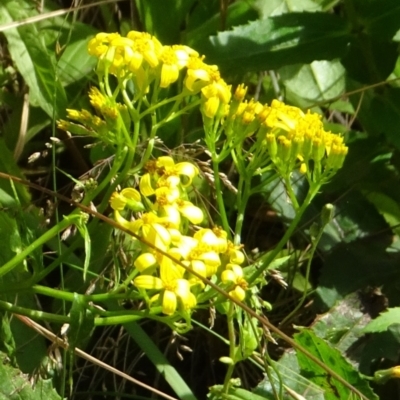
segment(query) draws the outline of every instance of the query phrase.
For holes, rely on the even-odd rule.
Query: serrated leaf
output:
[[[0,353],[0,400],[60,400],[61,398],[53,388],[51,380],[38,379],[34,387],[32,385],[28,375],[23,375],[21,371],[11,366],[6,356],[2,353]]]
[[[378,400],[378,398],[371,389],[367,380],[363,379],[359,373],[353,367],[341,354],[340,352],[322,339],[317,337],[310,329],[304,329],[299,334],[295,334],[294,338],[297,343],[305,348],[313,355],[338,374],[354,387],[366,396],[370,400]],[[299,351],[297,351],[297,358],[303,375],[325,390],[325,399],[329,400],[332,399],[349,399],[353,394],[351,390],[330,376],[328,373]]]
[[[318,60],[330,60],[343,56],[350,38],[346,21],[332,14],[317,12],[313,13],[292,13],[251,22],[247,25],[237,27],[231,31],[222,32],[215,36],[210,38],[211,46],[203,50],[207,56],[207,61],[218,64],[222,70],[233,72],[254,71],[276,69],[289,64],[306,64]]]
[[[364,333],[383,332],[387,330],[391,325],[396,324],[400,324],[400,307],[393,307],[395,308],[390,308],[386,311],[382,313],[376,318],[369,323],[363,330]]]

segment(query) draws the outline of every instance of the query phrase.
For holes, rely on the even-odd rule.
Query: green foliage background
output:
[[[98,32],[144,30],[156,36],[164,44],[187,44],[206,56],[206,62],[218,64],[227,83],[246,82],[262,103],[279,97],[289,104],[319,112],[326,117],[326,126],[334,132],[344,132],[350,150],[345,165],[314,201],[287,251],[296,266],[292,275],[288,274],[288,262],[277,267],[293,288],[286,292],[273,285],[266,288],[265,298],[275,307],[270,319],[277,324],[294,308],[305,287],[312,288],[312,311],[302,310],[291,322],[311,328],[296,335],[297,341],[317,352],[335,338],[336,371],[356,384],[355,370],[371,377],[378,370],[399,364],[398,308],[400,304],[400,226],[400,91],[399,80],[400,3],[396,0],[300,0],[296,1],[270,0],[217,1],[213,0],[144,0],[94,4],[83,2],[75,9],[58,15],[52,13],[60,9],[58,2],[47,1],[37,4],[27,0],[3,0],[0,4],[0,41],[3,56],[0,60],[0,171],[14,176],[25,177],[50,189],[70,195],[73,184],[58,169],[77,179],[108,156],[101,148],[85,149],[86,139],[72,140],[55,131],[55,119],[66,117],[66,108],[79,108],[85,106],[87,89],[91,84],[95,60],[86,53],[87,40]],[[80,332],[73,344],[79,347],[88,345],[82,340],[94,325],[78,295],[63,304],[62,299],[44,300],[31,286],[38,283],[56,288],[61,286],[73,293],[84,293],[90,288],[82,279],[82,268],[87,269],[92,283],[103,280],[103,271],[113,263],[120,265],[116,254],[106,250],[113,239],[111,228],[92,221],[88,226],[91,254],[90,264],[85,266],[85,241],[76,235],[63,242],[54,235],[41,249],[30,254],[11,275],[0,272],[1,301],[35,309],[40,302],[44,310],[66,316],[70,314]],[[0,179],[0,260],[1,266],[25,249],[55,222],[56,214],[49,213],[45,198],[21,185]],[[64,357],[64,374],[56,372],[46,351],[47,343],[7,313],[2,304],[1,349],[24,373],[37,373],[45,364],[55,377],[52,384],[64,395],[68,375],[78,380],[72,359]],[[280,185],[269,188],[269,196],[254,199],[255,207],[272,212],[273,220],[261,219],[261,212],[249,214],[247,250],[257,247],[263,252],[294,216]],[[329,376],[312,377],[308,360],[286,353],[282,358],[275,357],[277,364],[298,374],[283,373],[286,385],[299,393],[308,388],[315,398],[351,398],[339,388],[329,388]],[[126,341],[129,361],[140,348],[159,352],[152,360],[180,398],[202,398],[208,386],[216,383],[203,376],[200,387],[184,372],[180,382],[173,367],[169,374],[161,367],[164,357],[154,344],[144,344],[139,329],[131,326],[128,330],[138,346]],[[307,245],[310,223],[317,219],[322,206],[327,202],[335,204],[335,215],[325,230],[314,261],[311,282],[306,282],[300,262],[295,261]],[[163,142],[174,145],[193,142],[201,136],[201,124],[197,117],[186,119],[184,129],[174,124],[163,130]],[[331,316],[340,305],[346,317],[342,327],[335,330],[324,322],[325,332],[312,323],[317,313],[328,312]],[[263,381],[255,391],[266,398],[275,398],[271,387]],[[374,388],[382,398],[392,398],[395,385]],[[362,328],[388,306],[394,308],[366,328]],[[351,355],[352,373],[342,364],[342,357]],[[319,336],[324,343],[307,344],[306,335],[312,338]],[[99,335],[103,344],[106,336],[116,337],[111,328]],[[50,136],[60,137],[61,143],[52,142],[48,150],[45,145]],[[232,393],[233,398],[252,398],[247,390],[246,394]],[[57,204],[59,215],[66,214],[66,205]],[[41,155],[37,161],[27,162],[33,152]],[[11,393],[6,384],[0,383],[0,392]],[[362,346],[365,352],[354,352],[355,344]],[[23,116],[28,107],[29,118],[25,126]],[[368,398],[377,398],[368,387]],[[109,308],[119,309],[119,304],[107,304]],[[71,398],[79,398],[79,392],[72,391]],[[259,383],[250,381],[249,391]],[[127,365],[119,361],[115,364],[122,368]],[[198,373],[194,356],[194,376]],[[60,324],[54,324],[54,330],[59,332]],[[354,339],[342,344],[345,337]],[[41,394],[31,398],[48,398]],[[110,363],[110,354],[103,358]]]

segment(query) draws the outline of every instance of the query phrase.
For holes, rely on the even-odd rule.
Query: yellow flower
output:
[[[201,89],[203,100],[203,104],[202,109],[205,115],[209,118],[214,118],[217,113],[222,105],[228,104],[231,98],[231,86],[228,86],[223,79],[221,79],[212,82],[206,86]]]
[[[197,55],[199,54],[187,46],[179,45],[175,45],[173,46],[164,46],[159,57],[162,63],[160,81],[160,87],[165,88],[169,86],[177,80],[179,76],[179,71],[187,65],[190,55]]]
[[[130,202],[131,199],[135,202],[140,202],[141,198],[140,194],[136,189],[132,188],[126,188],[119,192],[114,192],[112,195],[110,199],[110,205],[113,210],[117,211],[121,211],[125,208],[126,204]]]
[[[147,33],[135,31],[131,31],[127,33],[127,37],[133,41],[133,49],[136,55],[136,62],[130,66],[132,69],[136,70],[141,66],[143,58],[148,63],[151,68],[157,67],[159,63],[158,56],[162,48],[161,43],[154,37]]]
[[[203,62],[203,57],[191,56],[187,63],[187,71],[185,79],[184,84],[189,91],[197,93],[200,89],[206,85],[212,81],[210,80],[216,80],[220,78],[217,65],[208,65]]]
[[[170,258],[163,256],[160,265],[160,278],[149,275],[141,275],[135,278],[133,283],[137,288],[152,290],[162,290],[162,312],[167,315],[173,315],[177,309],[179,304],[185,310],[194,308],[196,304],[196,299],[190,290],[190,285],[189,281],[183,278],[184,269],[176,265]]]
[[[223,253],[227,250],[228,246],[227,236],[226,232],[219,228],[209,229],[205,228],[201,229],[192,236],[199,241],[199,246],[204,249],[214,251],[218,253]]]
[[[229,291],[229,295],[236,299],[240,301],[244,300],[248,286],[247,282],[243,276],[243,272],[242,268],[238,265],[232,264],[228,264],[224,270],[221,275],[221,281],[224,283],[233,283],[234,287]]]

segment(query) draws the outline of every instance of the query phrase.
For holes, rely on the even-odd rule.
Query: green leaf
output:
[[[8,49],[15,64],[29,88],[30,100],[31,104],[40,106],[50,117],[54,116],[59,117],[64,114],[67,106],[66,94],[61,84],[56,75],[55,60],[54,54],[50,53],[45,45],[39,24],[27,24],[16,28],[9,29],[4,31],[8,44]],[[19,20],[38,14],[29,2],[23,1],[7,0],[0,3],[0,24],[4,24],[9,23],[15,20]]]
[[[386,311],[380,314],[378,317],[373,320],[364,328],[363,332],[366,333],[379,332],[383,332],[387,330],[391,325],[396,324],[400,324],[400,307],[393,307],[395,308],[390,308]]]
[[[287,90],[293,93],[312,104],[316,102],[329,100],[342,94],[345,90],[345,71],[342,65],[337,61],[315,61],[308,65],[294,65],[282,67],[279,71],[280,77]]]
[[[52,386],[51,380],[44,380],[39,378],[34,387],[33,388],[28,375],[22,374],[22,372],[10,365],[6,355],[0,352],[0,400],[60,400],[61,398],[56,392]]]
[[[335,15],[318,12],[314,13],[291,13],[252,22],[247,25],[237,27],[230,31],[222,32],[211,38],[211,45],[203,50],[207,57],[207,61],[218,64],[222,70],[230,72],[256,71],[274,69],[290,64],[310,63],[316,60],[329,60],[343,56],[350,38],[348,28],[345,21]]]
[[[70,84],[88,76],[92,71],[96,65],[97,61],[95,57],[89,55],[87,50],[88,40],[89,37],[96,34],[97,30],[90,26],[79,22],[75,22],[70,31],[63,30],[59,42],[66,47],[57,63],[57,69],[59,78],[64,86]]]
[[[340,352],[322,339],[317,337],[310,329],[304,329],[301,333],[293,335],[297,343],[305,348],[312,354],[330,368],[337,373],[369,399],[372,400],[378,399],[369,386],[368,381],[362,378],[361,376],[341,354]],[[333,378],[324,370],[298,350],[297,357],[301,370],[302,375],[309,379],[325,390],[325,399],[349,399],[352,395],[352,391]]]
[[[354,8],[354,14],[357,19],[357,23],[361,25],[363,31],[376,38],[383,40],[392,39],[395,34],[400,28],[400,3],[396,0],[387,0],[383,1],[379,0],[352,0],[352,5]]]
[[[299,12],[306,11],[313,12],[321,10],[321,6],[317,4],[312,0],[297,0],[291,3],[286,0],[271,0],[267,1],[263,0],[256,0],[253,6],[257,9],[259,13],[261,18],[267,18],[267,17],[279,15],[290,12]]]
[[[219,10],[205,19],[203,15],[200,24],[193,28],[188,27],[188,31],[186,37],[187,44],[195,49],[201,46],[201,42],[202,42],[211,35],[215,35],[221,28],[221,15]],[[257,14],[251,6],[251,2],[239,1],[228,5],[226,21],[225,20],[226,29],[229,29],[234,26],[245,24],[249,21],[257,19]],[[192,18],[191,14],[189,22]]]
[[[280,358],[278,362],[274,362],[273,366],[269,367],[272,378],[272,383],[267,376],[255,389],[254,392],[269,400],[276,400],[272,386],[273,385],[278,392],[280,389],[281,382],[288,388],[308,400],[325,400],[324,395],[324,391],[314,383],[305,377],[301,375],[301,373],[295,352],[291,349],[290,349]],[[281,400],[293,400],[293,397],[284,390],[283,396]]]
[[[341,60],[342,63],[350,77],[361,83],[377,83],[385,80],[394,69],[398,55],[397,50],[397,43],[390,41],[384,41],[362,33],[356,36],[353,36],[346,54]]]
[[[195,0],[164,0],[161,2],[158,0],[137,1],[136,2],[143,23],[146,31],[154,35],[165,45],[170,44],[170,45],[180,43],[180,37],[181,25],[187,13],[192,6]]]
[[[387,223],[392,227],[394,233],[396,233],[399,237],[400,233],[400,207],[397,201],[386,195],[382,193],[377,192],[365,193],[367,199],[374,204],[378,211],[384,218]]]
[[[360,362],[359,346],[354,345],[360,338],[364,336],[363,329],[371,319],[368,313],[361,311],[365,305],[362,304],[358,293],[352,293],[339,302],[331,309],[326,313],[318,316],[312,326],[313,332],[319,337],[324,339],[329,342],[331,346],[337,349],[348,357],[354,362]]]

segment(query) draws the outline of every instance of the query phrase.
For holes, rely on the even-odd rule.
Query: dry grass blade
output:
[[[139,381],[111,366],[101,361],[80,349],[75,347],[74,353],[78,356],[110,372],[123,378],[156,394],[166,399],[171,400],[177,400],[177,399],[166,394]],[[65,349],[69,350],[69,344],[64,340],[58,337],[53,333],[27,317],[16,314],[12,314],[17,318],[23,322],[26,325],[33,329],[38,333],[55,344]]]

